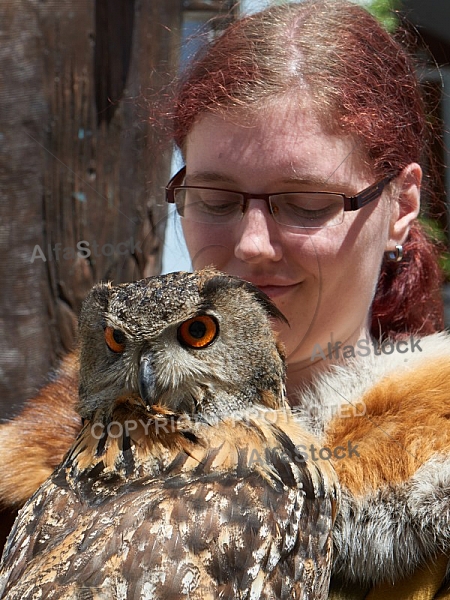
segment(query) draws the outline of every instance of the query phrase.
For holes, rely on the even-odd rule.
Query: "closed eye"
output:
[[[344,209],[344,202],[343,197],[337,194],[315,194],[313,195],[292,193],[290,194],[280,194],[272,198],[272,209],[275,215],[279,218],[280,222],[291,223],[303,223],[314,226],[320,226],[328,224],[341,219]]]
[[[196,217],[203,215],[224,216],[240,212],[242,212],[243,204],[243,200],[240,194],[224,190],[200,189],[185,188],[177,190],[176,197],[176,201],[182,205],[184,216]]]

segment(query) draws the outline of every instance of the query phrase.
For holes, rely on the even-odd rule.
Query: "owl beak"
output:
[[[141,398],[148,404],[153,404],[152,399],[154,398],[155,386],[155,378],[153,369],[151,363],[151,355],[147,354],[142,354],[140,364],[138,375],[138,385]]]

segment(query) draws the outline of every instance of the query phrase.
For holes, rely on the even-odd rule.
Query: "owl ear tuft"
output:
[[[92,327],[96,328],[98,325],[97,320],[99,312],[103,314],[107,309],[110,297],[111,283],[99,283],[94,286],[84,300],[81,309],[79,319],[79,326],[80,330],[84,326]]]
[[[234,289],[241,288],[246,290],[252,294],[269,316],[289,325],[287,318],[283,314],[275,305],[269,297],[257,287],[253,284],[249,282],[239,278],[223,274],[219,274],[212,277],[206,281],[201,291],[206,295],[213,294],[218,291],[222,292],[227,289]]]
[[[269,316],[282,322],[289,326],[289,321],[285,316],[276,306],[273,302],[267,295],[254,285],[249,282],[245,281],[245,288],[253,294],[262,306],[265,309]]]
[[[103,309],[107,308],[110,296],[110,291],[112,286],[111,283],[103,283],[103,282],[95,285],[92,289],[88,297],[89,298],[96,303]]]

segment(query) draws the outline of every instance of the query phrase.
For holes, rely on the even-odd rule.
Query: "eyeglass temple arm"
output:
[[[184,180],[186,172],[186,167],[184,166],[172,177],[165,188],[166,194],[166,201],[169,203],[175,203],[174,192],[174,188],[182,184]]]
[[[349,211],[357,210],[363,207],[379,197],[382,193],[384,189],[396,176],[396,174],[390,174],[380,181],[374,184],[356,196],[350,197],[345,197],[344,202],[344,210]]]

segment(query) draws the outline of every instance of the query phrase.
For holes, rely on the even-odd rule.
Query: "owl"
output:
[[[252,599],[326,599],[331,567],[331,532],[339,496],[337,480],[328,461],[310,461],[300,450],[315,441],[292,414],[285,399],[285,366],[282,346],[272,334],[272,320],[284,318],[266,295],[249,283],[209,269],[192,273],[174,273],[118,286],[98,284],[86,298],[80,317],[80,374],[78,410],[84,426],[61,464],[20,511],[3,553],[0,575],[0,597],[11,600],[52,599]]]

